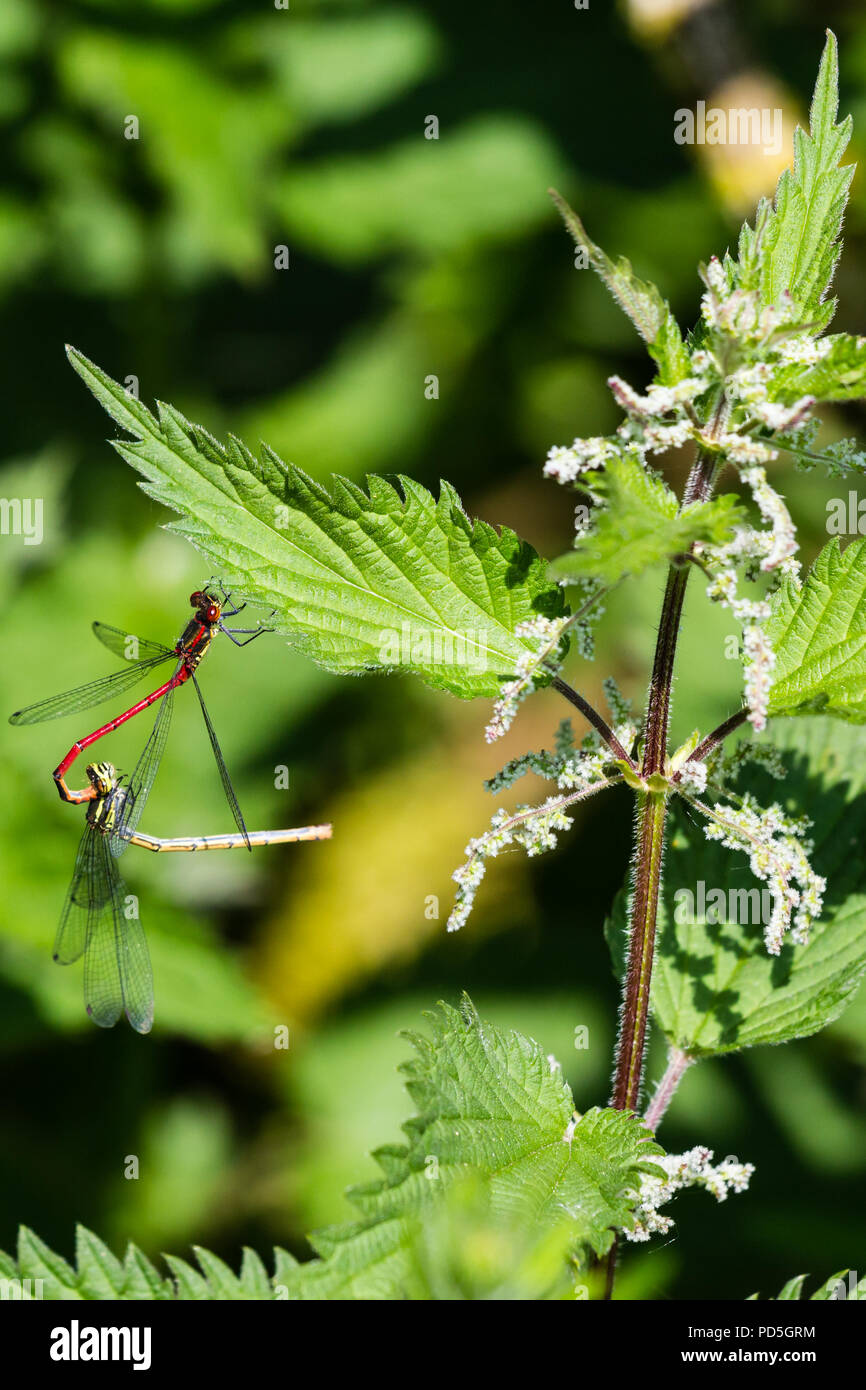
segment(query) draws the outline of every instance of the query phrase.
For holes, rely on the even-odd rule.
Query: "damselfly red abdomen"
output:
[[[220,599],[207,586],[189,596],[194,614],[172,648],[97,622],[92,627],[100,641],[127,662],[126,669],[42,701],[14,713],[9,719],[12,724],[31,724],[56,718],[92,707],[126,691],[160,665],[172,660],[176,663],[170,678],[122,713],[74,743],[53,774],[61,799],[76,804],[94,799],[93,785],[78,790],[67,787],[65,776],[81,752],[157,702],[162,701],[156,723],[137,767],[138,811],[139,817],[155,776],[170,724],[174,691],[191,679],[195,687],[225,793],[239,830],[245,835],[246,829],[195,674],[217,631],[225,633],[235,645],[242,646],[268,630],[261,624],[249,629],[227,627],[224,620],[240,614],[246,604],[229,608],[230,595],[223,591]]]

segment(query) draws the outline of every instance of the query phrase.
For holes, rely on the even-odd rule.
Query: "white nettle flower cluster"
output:
[[[804,837],[810,823],[804,818],[790,818],[777,803],[763,810],[750,794],[745,794],[737,806],[725,804],[711,807],[699,803],[699,808],[708,818],[703,831],[708,839],[748,853],[751,872],[769,888],[773,903],[769,924],[765,926],[764,941],[769,954],[778,955],[789,929],[793,941],[800,945],[807,943],[812,922],[818,918],[822,910],[826,879],[813,872],[808,858],[813,846]]]
[[[500,694],[495,702],[492,717],[485,730],[485,741],[492,743],[504,735],[510,727],[523,700],[535,690],[545,662],[554,657],[570,620],[567,616],[552,620],[538,616],[517,625],[515,636],[532,642],[518,660],[514,678],[502,686]]]
[[[563,484],[573,484],[585,473],[600,469],[613,458],[620,457],[627,451],[636,451],[644,462],[649,455],[681,447],[692,439],[701,440],[692,405],[713,383],[709,373],[713,363],[709,354],[697,354],[695,360],[702,359],[706,372],[694,374],[672,386],[652,384],[643,396],[617,375],[609,378],[608,385],[627,417],[614,436],[576,438],[570,446],[555,446],[549,450],[544,466],[544,474]]]
[[[557,776],[557,784],[561,790],[585,791],[605,777],[603,769],[611,763],[611,752],[602,742],[598,734],[592,731],[583,739],[581,748],[564,760]],[[620,745],[627,750],[632,746],[640,731],[640,725],[627,716],[613,724],[613,732]]]
[[[693,1187],[701,1187],[712,1194],[718,1202],[725,1201],[730,1192],[741,1193],[745,1191],[754,1172],[754,1165],[740,1162],[734,1158],[727,1158],[716,1166],[712,1163],[713,1151],[702,1146],[697,1146],[680,1155],[667,1155],[653,1161],[663,1168],[667,1176],[663,1179],[647,1174],[642,1175],[633,1228],[624,1232],[626,1239],[632,1242],[647,1242],[653,1234],[665,1234],[673,1227],[673,1218],[659,1214],[659,1208],[667,1203],[681,1190]]]
[[[679,771],[679,783],[683,789],[696,795],[700,795],[706,790],[708,775],[708,767],[706,762],[689,760],[685,762]]]
[[[620,451],[615,441],[605,437],[575,438],[571,446],[554,446],[548,452],[543,471],[545,476],[553,478],[562,484],[574,483],[580,474],[601,468],[612,458],[619,456]]]
[[[531,857],[556,847],[558,833],[569,829],[573,822],[565,810],[577,796],[551,797],[538,807],[520,806],[514,814],[501,808],[493,817],[488,831],[470,841],[466,848],[466,861],[452,875],[457,887],[454,906],[449,916],[447,929],[450,933],[459,930],[469,917],[479,887],[486,873],[486,861],[497,856],[504,850],[520,844]]]
[[[479,887],[486,873],[486,860],[497,857],[503,850],[521,846],[531,858],[556,847],[558,834],[569,829],[573,822],[567,812],[571,806],[617,780],[619,775],[611,766],[611,753],[594,730],[583,738],[581,748],[564,753],[552,764],[557,770],[544,773],[555,781],[562,795],[552,796],[538,806],[520,805],[514,813],[500,808],[492,819],[490,829],[467,844],[465,862],[452,875],[457,887],[454,906],[448,920],[447,931],[459,930],[469,917]],[[614,680],[610,677],[603,684],[614,721],[613,731],[623,747],[630,748],[640,731],[640,724],[631,716],[629,703],[622,697]]]
[[[723,264],[715,255],[700,272],[706,288],[701,303],[702,318],[709,328],[723,339],[735,339],[740,347],[755,347],[768,344],[782,331],[798,321],[799,311],[789,291],[784,291],[775,305],[763,305],[758,290],[747,290],[733,286],[731,276],[732,266]]]
[[[710,599],[729,609],[743,628],[744,698],[749,711],[749,721],[757,733],[765,729],[775,656],[763,626],[771,615],[768,601],[740,598],[738,590],[738,570],[742,569],[749,575],[757,571],[772,572],[799,585],[800,567],[794,556],[798,546],[793,522],[783,500],[769,484],[763,467],[753,466],[743,472],[763,520],[769,524],[767,530],[746,526],[736,528],[731,541],[718,547],[696,546],[696,553],[713,573],[706,591]]]
[[[696,416],[691,408],[694,402],[707,391],[711,383],[709,376],[692,375],[671,386],[652,384],[642,396],[618,376],[609,377],[608,384],[616,401],[626,414],[627,418],[617,431],[617,437],[623,446],[636,450],[643,456],[660,453],[683,446],[696,436]]]

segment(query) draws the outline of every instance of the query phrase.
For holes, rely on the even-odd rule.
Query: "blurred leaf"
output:
[[[866,1117],[851,1105],[849,1096],[841,1093],[821,1060],[801,1047],[769,1052],[761,1051],[749,1055],[749,1068],[754,1083],[763,1095],[768,1112],[773,1115],[791,1150],[799,1155],[805,1165],[829,1178],[862,1172],[866,1150]],[[796,1105],[791,1104],[791,1097],[796,1097]]]
[[[55,558],[62,547],[67,523],[65,489],[70,469],[70,461],[64,449],[47,445],[42,452],[26,458],[7,460],[0,469],[0,497],[12,506],[0,546],[0,592],[8,592],[13,580]],[[15,500],[20,504],[20,512],[14,509]]]
[[[334,471],[359,479],[369,472],[398,468],[429,428],[430,415],[441,405],[424,397],[424,381],[432,358],[445,380],[460,366],[454,342],[449,343],[448,355],[428,344],[423,328],[402,315],[348,332],[321,370],[295,384],[291,390],[245,410],[241,417],[243,432],[258,439],[268,439],[275,451],[291,460],[302,459],[307,470],[319,479]]]
[[[198,275],[212,263],[250,276],[271,267],[272,252],[266,246],[261,191],[268,179],[274,157],[292,127],[285,104],[266,88],[233,86],[208,69],[205,57],[169,44],[80,29],[66,35],[57,61],[61,78],[73,103],[83,102],[98,111],[110,135],[131,162],[141,156],[168,196],[169,215],[164,227],[166,249],[183,275]],[[124,123],[130,114],[139,120],[139,139],[125,138]]]
[[[42,12],[27,0],[5,0],[0,10],[0,56],[5,58],[29,52],[38,38],[42,25]]]
[[[581,1279],[570,1260],[571,1244],[570,1222],[564,1214],[540,1230],[519,1211],[495,1209],[488,1186],[475,1173],[456,1179],[420,1226],[408,1250],[406,1287],[411,1289],[413,1298],[429,1301],[468,1301],[472,1300],[531,1301],[573,1299]]]
[[[426,140],[420,115],[416,138],[376,155],[332,157],[317,166],[299,165],[283,178],[276,194],[277,205],[291,233],[339,260],[358,262],[397,249],[435,256],[480,242],[518,237],[543,220],[546,206],[538,191],[555,176],[561,164],[554,148],[536,124],[516,115],[481,116],[453,131],[444,127],[438,140]]]
[[[70,280],[73,291],[119,292],[138,283],[146,264],[144,229],[138,210],[118,193],[124,141],[105,148],[96,144],[90,135],[67,121],[48,115],[27,125],[21,145],[31,167],[39,173],[51,191],[46,196],[46,231],[50,229],[54,257],[59,277]]]
[[[0,286],[5,288],[14,286],[39,259],[43,251],[45,230],[31,206],[9,194],[0,195]]]
[[[136,1140],[137,1173],[133,1178],[125,1175],[115,1183],[115,1193],[111,1208],[111,1232],[117,1238],[128,1229],[135,1229],[143,1243],[152,1249],[183,1238],[188,1230],[203,1230],[224,1197],[224,1177],[232,1152],[229,1118],[223,1106],[209,1099],[181,1096],[153,1110],[145,1120],[143,1135]]]
[[[269,19],[251,30],[246,42],[268,62],[281,89],[305,121],[320,123],[356,118],[385,104],[430,72],[440,52],[439,38],[426,15],[409,9],[391,8],[384,12],[369,11],[360,16],[331,14],[322,19],[310,20],[285,15],[283,24],[275,26]]]
[[[445,732],[427,749],[354,778],[322,811],[339,829],[323,854],[308,858],[306,878],[270,918],[257,974],[261,985],[279,1015],[304,1026],[337,1000],[392,968],[404,968],[442,937],[453,885],[450,876],[467,841],[490,814],[481,780],[490,763],[474,712],[459,705]],[[476,930],[496,931],[506,922],[535,920],[527,885],[526,860],[521,856],[505,856],[480,907]],[[455,777],[459,777],[465,790],[455,799]]]

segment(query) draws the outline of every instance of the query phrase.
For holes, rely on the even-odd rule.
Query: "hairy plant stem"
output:
[[[628,966],[618,1044],[616,1070],[611,1104],[614,1108],[636,1110],[641,1086],[658,903],[660,885],[667,797],[664,792],[638,792],[638,820],[631,908],[631,933]]]
[[[644,1115],[644,1123],[654,1134],[684,1074],[695,1059],[676,1047],[670,1047],[668,1055],[668,1061],[666,1069],[658,1084]]]
[[[749,713],[748,709],[744,708],[727,719],[701,741],[690,756],[692,761],[701,761],[729,736],[732,732],[746,721]]]
[[[637,1111],[642,1083],[664,840],[667,791],[639,791],[630,914],[628,963],[617,1043],[614,1081],[610,1103],[613,1108]],[[670,565],[661,612],[649,692],[642,774],[643,778],[665,773],[671,693],[676,652],[686,588],[693,565]],[[710,498],[718,469],[717,455],[701,450],[695,460],[684,491],[682,505]],[[617,1241],[608,1255],[606,1298],[612,1297],[617,1254]],[[710,430],[715,433],[722,424],[724,399],[720,400]]]
[[[649,990],[660,884],[666,801],[665,792],[648,792],[639,794],[630,922],[629,960],[617,1048],[616,1068],[611,1104],[615,1108],[636,1110],[639,1098],[649,1005]],[[644,778],[665,772],[672,679],[685,591],[691,568],[670,566],[661,613],[649,693],[642,773]],[[700,452],[691,471],[683,497],[683,505],[709,498],[717,470],[716,457]]]
[[[550,684],[581,712],[589,723],[595,728],[604,742],[617,758],[626,762],[632,769],[636,770],[634,762],[601,715],[576,691],[559,677],[555,677]]]

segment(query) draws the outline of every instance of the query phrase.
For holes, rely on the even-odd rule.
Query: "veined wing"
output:
[[[231,809],[237,827],[244,839],[247,848],[251,851],[252,847],[246,825],[238,803],[224,759],[197,680],[193,673],[192,680],[196,690],[225,795]]]
[[[69,964],[79,959],[86,948],[89,929],[94,912],[101,910],[110,897],[112,879],[105,874],[99,842],[103,837],[88,821],[79,843],[73,874],[55,939],[53,957],[59,964]]]
[[[108,897],[101,907],[92,911],[85,950],[84,987],[86,1011],[99,1027],[112,1027],[124,1011],[133,1029],[140,1033],[149,1033],[153,1022],[153,981],[149,953],[143,929],[137,914],[137,901],[129,899],[129,912],[134,905],[136,915],[128,915],[126,887],[111,855],[106,837],[96,831],[97,849],[101,873],[111,885]]]
[[[136,661],[160,656],[167,657],[174,654],[174,649],[153,641],[96,621],[92,625],[93,634],[110,650],[125,661]]]
[[[86,684],[36,703],[14,713],[9,717],[9,723],[17,725],[27,725],[49,720],[85,710],[124,693],[135,685],[152,669],[174,656],[174,651],[167,650],[128,664],[126,668]]]
[[[162,758],[171,725],[175,687],[171,687],[161,699],[152,730],[128,783],[117,823],[110,838],[111,853],[117,858],[128,848],[128,835],[135,831],[139,823]]]

